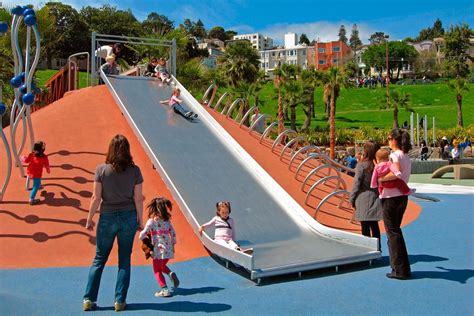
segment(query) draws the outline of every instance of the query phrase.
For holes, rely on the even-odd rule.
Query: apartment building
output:
[[[251,34],[247,34],[237,35],[233,36],[233,40],[248,40],[254,48],[260,51],[261,50],[265,50],[273,48],[273,39],[270,38],[258,33],[255,33]]]
[[[330,42],[316,42],[314,48],[314,61],[316,69],[327,69],[333,66],[341,66],[348,61],[352,59],[352,52],[350,47],[345,43],[341,41],[334,41]]]
[[[260,68],[266,72],[267,74],[272,71],[279,66],[283,64],[297,65],[304,69],[306,69],[308,65],[307,54],[308,56],[308,47],[305,45],[299,45],[289,48],[284,47],[263,51],[259,51],[260,55]]]

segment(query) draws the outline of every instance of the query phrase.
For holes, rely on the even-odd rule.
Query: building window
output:
[[[333,64],[336,64],[340,61],[338,59],[333,59]]]
[[[253,38],[256,39],[258,37],[255,35],[253,35]]]
[[[303,57],[305,54],[306,56],[306,51],[304,49],[302,52]]]
[[[325,60],[320,60],[319,59],[318,64],[323,65],[325,64]]]
[[[289,56],[293,56],[293,50],[290,50],[289,52]]]
[[[340,47],[336,46],[337,47],[333,47],[333,52],[340,52]]]
[[[318,52],[321,53],[325,53],[325,48],[318,48]]]
[[[267,61],[265,64],[266,69],[267,68],[269,67],[269,63]]]
[[[261,63],[261,68],[265,68],[265,63]]]
[[[275,56],[275,52],[272,52],[272,56]]]

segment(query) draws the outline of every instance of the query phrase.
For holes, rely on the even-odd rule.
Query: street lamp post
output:
[[[390,83],[389,75],[389,71],[388,52],[388,41],[389,35],[385,35],[384,37],[385,37],[386,55],[386,90],[387,108],[388,108],[390,103],[389,88],[389,81]]]

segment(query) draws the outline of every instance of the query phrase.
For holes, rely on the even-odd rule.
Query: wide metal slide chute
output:
[[[109,89],[153,163],[165,181],[197,235],[199,226],[215,216],[215,202],[226,199],[231,202],[232,211],[231,215],[235,222],[236,239],[241,246],[254,248],[253,254],[249,255],[222,246],[212,241],[213,229],[209,230],[200,238],[206,248],[217,255],[249,270],[251,279],[283,274],[370,260],[380,257],[380,253],[377,249],[377,240],[323,226],[316,221],[229,135],[179,82],[175,81],[181,92],[182,105],[199,115],[195,121],[190,121],[178,115],[166,104],[159,103],[170,98],[173,86],[162,85],[160,81],[148,78],[119,76],[106,77],[101,74]]]

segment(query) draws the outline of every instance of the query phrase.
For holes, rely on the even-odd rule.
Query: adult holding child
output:
[[[370,187],[372,175],[374,170],[374,164],[375,154],[380,147],[378,144],[372,141],[369,141],[364,144],[362,156],[355,169],[355,174],[352,189],[349,200],[352,205],[355,209],[355,220],[360,221],[362,235],[369,237],[378,238],[379,250],[380,248],[380,231],[378,221],[382,220],[382,210],[378,192],[376,188],[372,188]]]
[[[380,196],[382,204],[383,219],[387,236],[390,261],[392,271],[386,275],[389,278],[404,280],[410,278],[411,273],[409,260],[405,242],[401,228],[402,219],[406,209],[408,201],[408,195],[401,192],[399,187],[390,188],[384,187]],[[408,153],[411,148],[410,135],[406,130],[400,129],[393,129],[389,134],[388,139],[391,150],[390,159],[392,163],[399,171],[396,176],[392,171],[382,177],[378,178],[379,183],[393,180],[400,179],[408,183],[411,171],[411,162]]]
[[[115,291],[115,311],[123,311],[126,307],[126,300],[130,282],[131,256],[134,239],[137,229],[142,229],[142,219],[143,203],[142,188],[143,178],[139,167],[134,164],[130,151],[130,146],[126,137],[122,135],[117,135],[110,141],[105,163],[98,165],[95,174],[93,194],[85,227],[89,230],[94,230],[93,217],[100,205],[100,218],[97,226],[96,245],[96,254],[90,269],[87,286],[84,294],[83,311],[93,310],[97,307],[96,303],[102,273],[116,238],[118,242],[118,272]]]

